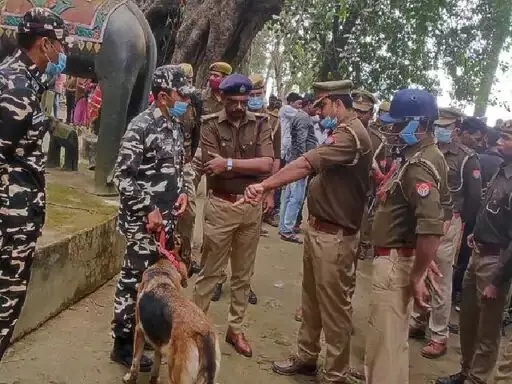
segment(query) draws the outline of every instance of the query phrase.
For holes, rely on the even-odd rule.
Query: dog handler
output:
[[[144,271],[159,259],[154,233],[164,226],[168,242],[167,249],[172,248],[172,209],[175,203],[178,207],[174,214],[181,215],[185,210],[193,187],[183,175],[184,153],[184,140],[181,119],[187,108],[194,88],[188,85],[185,74],[180,66],[166,65],[156,69],[152,82],[152,92],[155,98],[155,102],[131,121],[123,138],[114,172],[114,179],[120,195],[120,205],[118,221],[118,230],[126,237],[127,245],[120,276],[116,289],[114,303],[114,317],[112,323],[112,333],[115,340],[110,359],[130,368],[132,360],[135,313],[137,289]],[[144,356],[140,360],[140,371],[145,372],[149,371],[152,364],[150,359]]]

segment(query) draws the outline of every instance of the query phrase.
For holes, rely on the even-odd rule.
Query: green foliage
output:
[[[510,0],[343,0],[286,0],[283,12],[266,27],[267,42],[280,40],[284,77],[289,83],[303,91],[308,89],[314,80],[351,78],[357,86],[373,91],[382,98],[388,98],[398,89],[413,85],[419,85],[437,93],[441,85],[437,75],[440,70],[446,71],[453,84],[453,96],[460,102],[475,102],[478,94],[485,93],[485,74],[493,80],[497,67],[501,70],[509,68],[510,63],[497,60],[501,51],[511,49],[511,14],[512,4]],[[267,52],[267,62],[271,59]]]

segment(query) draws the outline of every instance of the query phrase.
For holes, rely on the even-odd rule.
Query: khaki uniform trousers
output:
[[[461,218],[459,216],[453,218],[446,234],[441,238],[435,261],[443,277],[437,280],[440,295],[433,295],[431,305],[433,310],[429,313],[421,313],[414,311],[412,315],[411,322],[412,327],[424,329],[428,326],[431,339],[437,342],[446,342],[449,336],[448,326],[451,313],[451,307],[453,268],[454,261],[460,247],[463,231]]]
[[[508,342],[507,346],[506,346],[502,357],[498,364],[495,379],[495,384],[507,384],[512,383],[512,337]]]
[[[257,248],[260,236],[262,208],[261,204],[254,206],[246,204],[235,207],[232,203],[214,196],[210,192],[204,207],[203,251],[202,256],[203,268],[199,274],[194,288],[193,299],[196,305],[206,313],[209,309],[210,299],[216,283],[220,281],[223,271],[226,267],[229,259],[231,263],[231,279],[230,283],[231,295],[231,302],[228,317],[228,324],[235,333],[241,332],[241,328],[247,308],[251,277],[253,273]]]
[[[496,363],[500,345],[502,321],[509,285],[500,289],[498,296],[495,300],[481,300],[481,295],[484,290],[491,282],[493,272],[498,264],[499,256],[488,255],[481,256],[477,246],[473,251],[470,264],[464,278],[463,282],[461,308],[459,319],[461,352],[462,356],[462,369],[468,376],[468,383],[487,383]]]
[[[316,364],[321,349],[320,338],[323,329],[326,343],[326,353],[324,363],[324,382],[340,382],[343,378],[344,371],[348,368],[350,360],[350,346],[352,325],[350,287],[355,276],[354,260],[356,259],[359,242],[359,233],[351,236],[343,235],[342,230],[337,234],[330,234],[318,231],[308,225],[305,232],[303,264],[302,301],[302,321],[298,334],[298,358],[306,363]]]
[[[373,261],[372,287],[370,303],[369,326],[366,341],[366,352],[365,369],[368,384],[409,384],[409,349],[408,340],[409,320],[412,310],[412,298],[409,291],[410,274],[414,263],[414,256],[408,257],[399,256],[397,250],[392,249],[389,256],[377,256]]]

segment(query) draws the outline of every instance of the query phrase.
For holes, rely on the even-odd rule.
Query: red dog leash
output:
[[[164,228],[162,227],[158,235],[158,249],[161,255],[165,256],[171,263],[176,269],[178,272],[180,269],[180,265],[175,252],[170,250],[166,249],[166,234]]]

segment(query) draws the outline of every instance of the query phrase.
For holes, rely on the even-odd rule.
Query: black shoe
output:
[[[467,375],[461,372],[457,373],[448,377],[443,377],[439,378],[436,380],[436,384],[464,384],[465,380],[467,379]]]
[[[249,292],[248,301],[249,304],[256,305],[258,300],[256,295],[252,288],[251,288]]]
[[[213,302],[219,301],[222,293],[222,284],[218,283],[215,286],[211,299],[211,301],[215,301]]]
[[[189,278],[193,276],[191,275],[197,274],[201,271],[201,267],[200,266],[197,262],[193,261],[192,262],[189,269],[188,276]]]
[[[411,339],[420,340],[424,340],[426,337],[425,330],[420,328],[418,328],[410,327],[409,332],[409,338]]]
[[[459,334],[459,324],[449,323],[448,328],[450,333],[453,334]]]
[[[120,364],[130,369],[132,363],[133,353],[133,343],[132,339],[128,338],[114,338],[114,346],[112,351],[110,355],[111,360]],[[140,360],[140,372],[150,372],[153,363],[151,359],[143,355]]]

